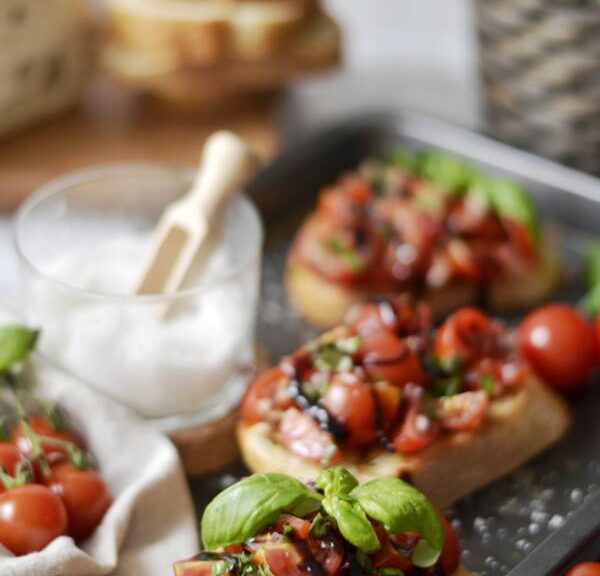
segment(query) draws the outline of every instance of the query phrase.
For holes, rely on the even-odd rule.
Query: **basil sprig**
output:
[[[364,510],[352,494],[353,490],[358,486],[358,480],[342,467],[334,467],[326,470],[321,473],[316,485],[323,490],[324,496],[322,504],[326,513],[334,519],[340,532],[345,539],[359,549],[367,553],[376,552],[380,547],[380,543],[376,533]]]
[[[523,225],[534,242],[539,240],[539,222],[535,206],[531,198],[522,185],[509,180],[492,178],[487,176],[468,163],[463,161],[451,154],[437,150],[433,150],[414,154],[401,150],[396,150],[388,154],[388,159],[393,163],[409,169],[422,178],[439,186],[444,192],[456,195],[468,194],[486,202],[500,217],[517,221]]]
[[[230,544],[241,543],[259,534],[276,521],[283,511],[302,516],[318,511],[321,524],[329,522],[334,524],[345,539],[362,553],[370,554],[380,549],[381,545],[371,521],[380,522],[388,533],[417,532],[421,537],[412,555],[412,561],[415,566],[426,568],[434,565],[438,561],[444,542],[444,527],[436,510],[426,497],[412,486],[396,478],[383,478],[360,485],[355,477],[343,467],[333,467],[321,472],[316,484],[321,493],[314,491],[297,480],[282,474],[270,473],[253,475],[228,488],[216,497],[207,507],[202,519],[202,536],[206,550],[214,550]]]
[[[411,485],[396,478],[386,477],[367,482],[354,488],[351,493],[353,497],[370,518],[383,524],[387,533],[394,534],[410,531],[420,534],[421,538],[412,555],[412,561],[415,566],[426,568],[435,564],[438,560],[444,544],[445,536],[444,527],[436,510],[429,500],[420,492]]]
[[[35,346],[39,332],[19,325],[6,325],[0,327],[0,372],[6,372],[16,364],[24,362],[33,350]]]
[[[206,550],[214,550],[230,544],[240,543],[258,534],[276,521],[282,512],[288,512],[301,516],[320,509],[321,496],[299,481],[287,475],[274,473],[252,475],[229,487],[212,500],[205,510],[201,523],[202,537]]]

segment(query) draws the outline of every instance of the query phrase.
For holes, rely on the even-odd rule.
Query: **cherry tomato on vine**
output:
[[[58,440],[72,443],[79,447],[82,447],[82,442],[73,432],[68,429],[57,430],[53,427],[45,416],[41,414],[29,415],[29,423],[33,431],[39,435]],[[16,445],[23,454],[27,455],[31,453],[31,443],[25,432],[21,423],[18,423],[12,431],[11,438],[12,442]],[[43,450],[50,460],[68,456],[68,452],[65,448],[47,444],[42,444]]]
[[[82,540],[88,537],[100,523],[113,500],[106,484],[100,475],[95,471],[90,469],[82,470],[78,469],[69,462],[62,462],[52,466],[50,476],[44,480],[46,485],[57,495],[61,498],[66,510],[68,519],[68,533],[76,540]]]
[[[376,435],[376,410],[375,401],[370,386],[359,377],[352,374],[340,374],[334,376],[328,387],[327,391],[321,402],[336,421],[343,425],[348,434],[346,441],[350,446],[364,446],[374,442]]]
[[[600,576],[600,562],[584,562],[576,565],[571,568],[566,574],[566,576]]]
[[[0,495],[0,541],[5,547],[18,556],[41,550],[58,537],[67,533],[67,513],[61,499],[47,487],[39,484],[26,484],[6,491]]]
[[[0,442],[0,465],[7,474],[14,476],[16,467],[21,458],[21,454],[16,446],[8,442]],[[3,490],[3,485],[0,481],[0,490]]]
[[[534,369],[546,382],[565,393],[577,392],[582,389],[596,361],[596,356],[594,332],[591,326],[579,311],[568,305],[562,304],[550,304],[536,309],[525,317],[518,329],[518,341],[521,352],[528,360]]]

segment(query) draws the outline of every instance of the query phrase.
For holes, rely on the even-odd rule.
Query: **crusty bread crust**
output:
[[[570,421],[569,411],[563,399],[535,378],[531,378],[519,392],[493,401],[483,425],[475,431],[449,434],[439,438],[429,448],[413,455],[403,455],[388,452],[378,447],[365,454],[347,453],[341,463],[362,481],[389,475],[407,479],[426,494],[440,509],[444,509],[466,495],[510,472],[559,440],[567,431]],[[277,440],[269,425],[263,422],[250,426],[239,423],[237,433],[243,459],[253,472],[282,472],[304,479],[315,478],[319,471],[318,466],[287,451]]]
[[[289,299],[293,306],[310,322],[320,327],[327,328],[342,323],[347,311],[352,305],[364,301],[373,295],[390,296],[390,294],[374,293],[347,285],[343,285],[332,282],[320,275],[298,258],[296,250],[292,249],[288,258],[285,279]],[[555,291],[561,280],[561,267],[556,248],[550,234],[547,234],[539,258],[533,266],[521,274],[495,280],[487,286],[485,300],[490,309],[499,312],[513,311],[541,301]],[[436,318],[440,318],[461,307],[479,304],[479,287],[473,283],[461,282],[451,284],[439,289],[430,289],[423,293],[418,294],[418,297],[429,304]]]

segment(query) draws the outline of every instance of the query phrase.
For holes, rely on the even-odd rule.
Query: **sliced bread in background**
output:
[[[139,90],[156,94],[166,99],[200,103],[233,94],[270,90],[281,87],[303,73],[329,68],[337,64],[340,54],[340,31],[335,22],[321,10],[317,0],[109,0],[109,29],[102,53],[103,64],[115,78]]]
[[[18,129],[63,109],[77,101],[88,74],[91,63],[91,30],[83,2],[79,0],[1,0],[0,5],[0,136]]]

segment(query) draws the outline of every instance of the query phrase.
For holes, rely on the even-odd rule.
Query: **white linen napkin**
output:
[[[68,537],[64,536],[57,539],[40,552],[17,558],[0,546],[0,576],[170,576],[172,562],[194,555],[198,550],[197,521],[185,477],[175,449],[171,442],[126,408],[85,386],[74,377],[56,368],[40,357],[33,361],[30,373],[36,382],[36,391],[42,397],[58,402],[68,414],[69,420],[98,460],[99,468],[113,495],[113,503],[93,535],[79,547]],[[19,321],[0,308],[0,323]]]

